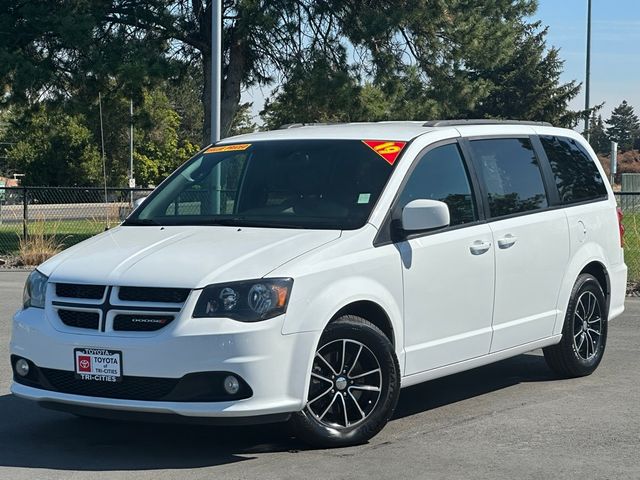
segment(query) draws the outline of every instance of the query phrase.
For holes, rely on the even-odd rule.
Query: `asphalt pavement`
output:
[[[267,425],[255,427],[216,427],[130,423],[81,419],[62,413],[42,409],[35,404],[9,395],[11,377],[8,350],[12,314],[19,306],[26,273],[0,272],[0,480],[30,479],[262,479],[526,479],[640,479],[640,299],[628,299],[625,315],[611,323],[604,361],[591,377],[568,380],[557,379],[546,366],[540,351],[403,390],[394,420],[367,445],[331,450],[311,450],[290,436],[284,425]]]

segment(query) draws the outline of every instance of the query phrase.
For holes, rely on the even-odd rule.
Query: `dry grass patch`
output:
[[[27,266],[36,266],[42,263],[62,250],[65,245],[57,237],[55,232],[59,229],[57,225],[51,226],[47,226],[44,220],[39,220],[30,224],[29,236],[20,238],[18,256],[20,264]],[[52,231],[52,233],[45,233],[48,231]]]

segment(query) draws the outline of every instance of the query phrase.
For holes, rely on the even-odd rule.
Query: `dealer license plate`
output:
[[[107,382],[119,382],[122,378],[122,353],[117,351],[95,348],[74,349],[74,354],[75,374],[76,378],[83,380]]]

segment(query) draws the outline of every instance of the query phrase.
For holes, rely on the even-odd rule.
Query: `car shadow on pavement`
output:
[[[434,380],[403,389],[393,419],[398,419],[412,415],[513,386],[522,383],[552,381],[558,378],[548,367],[541,353],[530,353],[521,355],[492,364]]]
[[[149,423],[79,418],[69,414],[41,408],[35,403],[9,395],[0,396],[0,466],[55,469],[60,470],[95,471],[178,469],[208,467],[250,460],[261,452],[280,452],[300,448],[284,427],[269,425],[233,427],[220,427],[163,423]]]
[[[8,394],[0,397],[0,466],[85,471],[98,471],[172,469],[208,467],[250,460],[260,453],[293,452],[307,448],[289,434],[286,425],[265,425],[249,427],[220,427],[158,423],[135,423],[77,418],[64,413],[43,409],[34,403]],[[509,387],[524,382],[550,381],[555,378],[540,355],[528,354],[402,390],[394,420]]]

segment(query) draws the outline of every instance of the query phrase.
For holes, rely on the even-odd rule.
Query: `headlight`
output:
[[[208,317],[224,317],[246,322],[254,322],[268,319],[285,313],[293,283],[293,279],[263,279],[206,286],[203,290],[196,305],[193,316],[197,318]]]
[[[23,292],[23,304],[24,308],[34,307],[35,308],[44,308],[45,302],[46,286],[47,288],[48,277],[44,275],[37,270],[33,270],[28,277]]]

